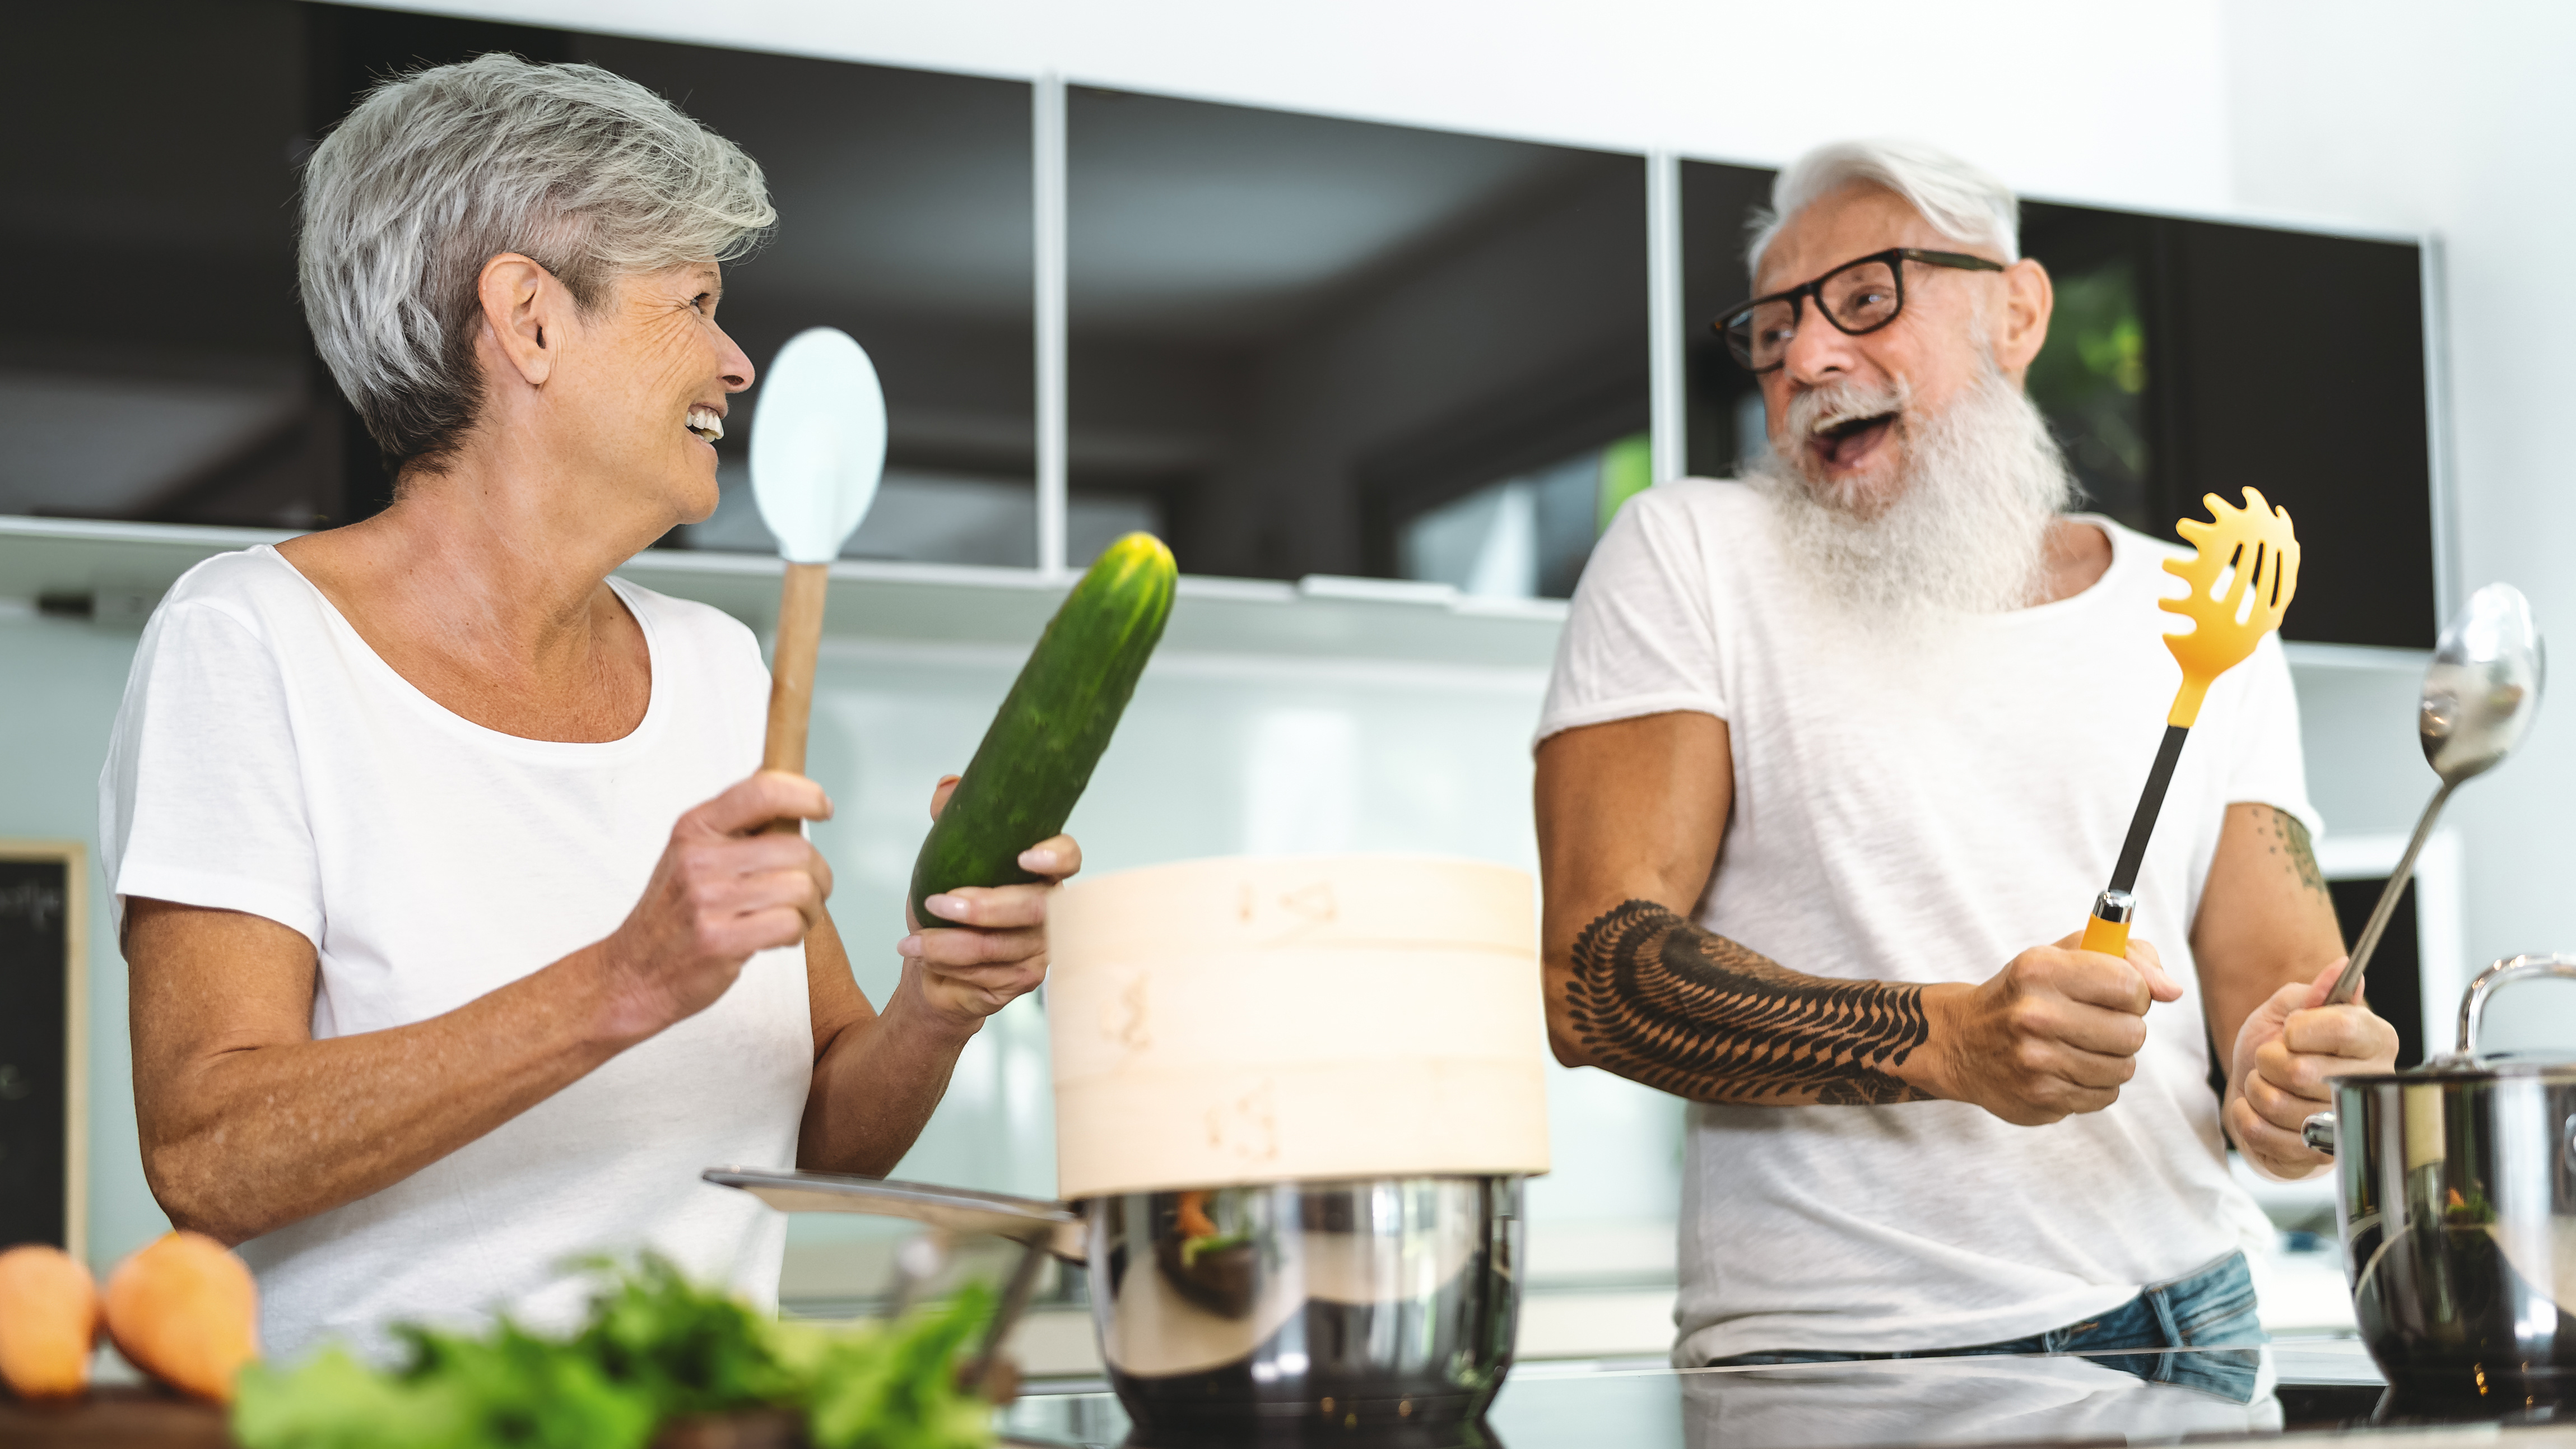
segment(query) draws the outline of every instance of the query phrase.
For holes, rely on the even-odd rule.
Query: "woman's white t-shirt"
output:
[[[319,956],[311,1030],[317,1039],[377,1031],[442,1015],[613,933],[639,897],[679,815],[755,771],[761,755],[768,679],[752,634],[718,611],[611,581],[643,630],[652,664],[649,708],[634,732],[611,743],[540,742],[482,728],[443,708],[399,676],[285,558],[267,546],[208,559],[179,580],[145,628],[101,776],[103,863],[116,898],[143,897],[262,915],[309,937]],[[586,1300],[578,1257],[658,1250],[696,1277],[774,1304],[784,1241],[783,1219],[747,1195],[700,1181],[709,1165],[792,1166],[813,1060],[802,948],[760,952],[716,1004],[633,1047],[490,1133],[379,1192],[242,1244],[261,1286],[263,1336],[270,1355],[288,1360],[333,1337],[380,1356],[397,1320],[468,1326],[500,1311],[539,1325],[569,1321]]]
[[[1769,503],[1744,484],[1681,479],[1625,505],[1586,566],[1560,646],[1539,735],[1664,711],[1703,711],[1729,723],[1734,801],[1698,922],[1795,970],[1823,977],[1980,983],[2020,952],[2075,932],[2110,875],[2180,678],[2157,599],[2183,588],[2159,563],[2183,552],[2096,517],[2114,553],[2105,575],[2076,597],[2002,614],[1955,617],[1921,639],[1859,638],[1783,550]],[[2110,1109],[2024,1128],[1957,1101],[1873,1107],[1694,1107],[1686,1145],[1676,1361],[1691,1365],[1744,1352],[1909,1350],[1980,1345],[2063,1327],[2270,1236],[2268,1222],[2225,1166],[2190,931],[2229,802],[2266,802],[2317,826],[2305,789],[2295,695],[2275,638],[2212,688],[2183,752],[2138,882],[2134,934],[2153,943],[2185,995],[2152,1008],[2136,1075]]]

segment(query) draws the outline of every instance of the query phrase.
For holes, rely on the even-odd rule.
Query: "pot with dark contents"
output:
[[[1085,1203],[1092,1316],[1113,1387],[1135,1423],[1138,1442],[1155,1444],[1404,1430],[1430,1432],[1472,1424],[1494,1397],[1510,1364],[1518,1307],[1519,1182],[1511,1177],[1423,1177],[1273,1184],[1105,1197]]]
[[[2336,1156],[2338,1214],[2360,1334],[2398,1397],[2424,1403],[2470,1400],[2497,1406],[2576,1400],[2576,1200],[2576,1063],[2482,1060],[2471,1052],[2487,1000],[2504,983],[2539,975],[2576,976],[2576,957],[2514,957],[2479,975],[2463,1002],[2459,1051],[2409,1071],[2336,1078],[2336,1111],[2309,1119],[2307,1140]]]

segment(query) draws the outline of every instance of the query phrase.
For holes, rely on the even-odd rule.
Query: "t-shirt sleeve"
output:
[[[2235,756],[2230,763],[2226,783],[2228,803],[2268,804],[2296,816],[2314,836],[2323,833],[2323,824],[2307,793],[2298,703],[2285,651],[2276,635],[2266,637],[2242,667],[2246,677]]]
[[[1622,508],[1596,547],[1576,588],[1533,743],[1569,729],[1665,712],[1695,711],[1726,719],[1708,574],[1687,511],[1647,494]]]
[[[319,944],[324,923],[318,859],[306,810],[288,695],[276,658],[252,625],[224,606],[206,601],[175,601],[155,616],[139,645],[100,780],[102,853],[120,931],[125,898],[135,896],[259,915],[286,925]]]

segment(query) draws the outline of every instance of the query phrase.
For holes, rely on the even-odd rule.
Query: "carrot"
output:
[[[99,1295],[88,1267],[61,1250],[44,1244],[25,1244],[0,1253],[0,1381],[23,1400],[40,1401],[74,1399],[84,1394],[100,1325]]]
[[[118,1351],[137,1368],[191,1395],[228,1404],[239,1369],[258,1357],[256,1338],[256,1288],[246,1264],[212,1238],[181,1230],[166,1235],[128,1257],[110,1274],[105,1291],[105,1324]]]

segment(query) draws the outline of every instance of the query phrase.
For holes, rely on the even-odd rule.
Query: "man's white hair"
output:
[[[1851,182],[1878,185],[1901,196],[1944,236],[1971,247],[1992,247],[2006,263],[2018,261],[2018,201],[2009,187],[1989,173],[1935,147],[1910,141],[1837,141],[1806,152],[1777,175],[1769,209],[1758,209],[1751,218],[1747,270],[1758,275],[1764,250],[1788,222],[1809,205]]]
[[[497,53],[392,79],[377,86],[315,149],[304,170],[299,265],[300,294],[318,351],[389,460],[435,468],[456,449],[475,420],[483,390],[473,350],[480,319],[478,274],[496,253],[524,253],[560,279],[585,312],[605,304],[618,277],[701,260],[726,260],[748,251],[776,220],[760,168],[738,148],[642,85],[588,65],[542,65]]]

